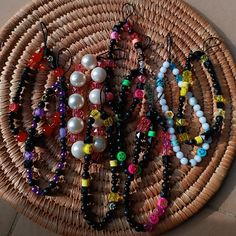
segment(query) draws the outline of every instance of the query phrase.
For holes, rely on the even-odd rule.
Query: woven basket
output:
[[[77,61],[86,53],[99,53],[106,50],[111,29],[115,22],[122,18],[121,7],[124,1],[120,0],[113,1],[105,0],[38,0],[31,3],[10,20],[1,31],[0,38],[3,43],[0,53],[1,60],[0,65],[1,78],[0,89],[0,109],[1,113],[0,126],[1,133],[0,140],[0,196],[10,203],[19,211],[34,221],[51,230],[63,235],[142,235],[131,230],[121,211],[117,214],[117,218],[103,231],[97,232],[91,229],[83,220],[80,209],[80,178],[82,167],[82,163],[71,158],[65,177],[66,182],[63,186],[62,192],[59,196],[49,197],[37,197],[32,194],[25,180],[22,154],[23,148],[15,140],[8,127],[8,107],[10,98],[16,89],[17,83],[25,63],[32,53],[41,45],[42,35],[39,29],[39,22],[43,21],[49,26],[49,46],[58,49],[64,47],[69,49]],[[223,43],[209,54],[217,71],[224,96],[227,101],[225,123],[221,135],[213,144],[208,156],[200,166],[194,168],[182,167],[173,158],[172,195],[172,204],[165,218],[161,221],[153,235],[165,232],[185,221],[201,209],[217,191],[226,175],[235,154],[236,143],[235,108],[236,104],[235,67],[231,55]],[[195,50],[202,47],[204,40],[213,36],[219,37],[208,23],[204,20],[182,1],[172,0],[147,1],[143,0],[128,0],[135,5],[138,12],[134,24],[137,30],[151,37],[154,46],[147,57],[148,66],[155,73],[166,56],[165,49],[158,49],[158,43],[165,42],[165,38],[168,32],[172,33],[175,46],[173,51],[182,66],[190,50]],[[137,220],[142,222],[155,207],[155,202],[161,188],[162,175],[161,158],[156,154],[154,160],[145,171],[143,178],[134,181],[133,187],[136,191],[135,195],[137,200],[133,208],[137,216]],[[212,120],[213,114],[213,95],[210,88],[210,78],[200,65],[196,65],[194,88],[195,94],[204,110],[208,120]],[[24,96],[23,107],[24,111],[22,123],[25,127],[29,127],[32,117],[32,111],[42,95],[45,85],[51,83],[51,77],[41,72],[32,87],[28,89]],[[94,211],[99,215],[103,215],[106,208],[107,201],[106,197],[110,184],[108,164],[103,165],[93,165],[95,192],[97,203],[94,207]],[[47,152],[41,172],[42,176],[47,176],[56,159],[59,147],[53,138],[47,140]],[[131,50],[129,55],[124,55],[124,59],[118,62],[117,81],[131,68],[135,66],[135,53]],[[176,107],[177,101],[177,86],[170,82],[167,87],[169,91],[167,98],[171,107]],[[132,146],[134,121],[126,130],[131,132],[126,139],[127,145]],[[193,132],[199,132],[199,126],[191,110],[187,108],[188,117],[197,124]],[[122,44],[123,49],[129,48],[126,44]]]

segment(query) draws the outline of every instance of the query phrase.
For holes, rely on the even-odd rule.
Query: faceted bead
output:
[[[108,201],[111,202],[117,202],[123,200],[123,196],[122,196],[118,193],[117,193],[112,192],[108,194]]]
[[[20,107],[19,104],[15,103],[11,103],[9,106],[9,111],[12,112],[17,112],[18,111]]]
[[[151,124],[151,120],[145,117],[142,117],[137,126],[136,130],[140,132],[147,132],[149,129]]]
[[[16,138],[18,142],[22,142],[26,141],[26,140],[28,136],[27,132],[20,132],[17,136]]]
[[[52,125],[54,126],[58,126],[60,122],[60,113],[59,112],[55,112],[54,117],[53,115],[53,120]]]
[[[56,77],[60,77],[64,75],[65,72],[64,71],[62,68],[59,67],[54,70],[54,74]]]
[[[178,137],[178,138],[180,142],[184,142],[188,140],[189,140],[189,135],[186,133],[181,133],[183,134],[179,134]]]
[[[51,126],[47,124],[46,124],[44,125],[43,126],[43,132],[47,137],[48,135],[48,137],[52,135],[53,130],[52,126]]]

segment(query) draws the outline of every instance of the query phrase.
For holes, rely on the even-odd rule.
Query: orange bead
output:
[[[23,131],[24,132],[20,132],[17,136],[16,139],[18,142],[22,142],[26,141],[27,137],[28,139],[28,134],[27,133]]]
[[[53,127],[49,125],[43,125],[43,133],[47,136],[49,137],[49,135],[50,137],[53,131]]]

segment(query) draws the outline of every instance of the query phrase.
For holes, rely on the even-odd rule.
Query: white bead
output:
[[[96,152],[103,152],[106,148],[106,141],[104,137],[100,136],[95,136],[93,139],[93,150]]]
[[[173,151],[177,153],[180,152],[180,146],[174,146],[173,149]]]
[[[168,119],[167,118],[166,123],[169,127],[173,127],[174,126],[174,122],[173,119]]]
[[[201,116],[202,118],[204,114],[203,111],[200,110],[196,112],[196,116],[200,118]]]
[[[199,104],[197,104],[193,106],[193,108],[195,112],[200,110],[201,108]]]
[[[194,95],[190,92],[187,92],[187,97],[190,98]]]
[[[106,78],[107,74],[105,70],[104,69],[100,67],[98,67],[94,68],[91,72],[91,76],[92,80],[98,83],[102,83]]]
[[[197,105],[197,101],[195,97],[191,97],[190,99],[189,97],[189,104],[192,106]]]
[[[192,159],[189,161],[192,167],[196,166],[197,165],[197,161],[194,159]]]
[[[187,165],[188,163],[188,159],[186,158],[182,158],[181,160],[180,158],[180,163],[183,165]]]
[[[175,129],[173,128],[169,128],[168,130],[169,134],[174,134],[175,133]]]
[[[73,117],[68,121],[67,126],[67,128],[69,132],[73,134],[77,134],[81,132],[84,128],[84,123],[82,119],[81,118]]]
[[[203,143],[202,146],[203,149],[208,150],[210,146],[208,143]]]
[[[85,68],[90,70],[96,67],[97,63],[97,61],[96,56],[95,56],[91,54],[87,54],[83,56],[81,60],[81,63]]]
[[[179,159],[182,159],[184,156],[183,152],[180,151],[176,153],[176,157]]]
[[[173,75],[175,75],[175,76],[179,74],[179,70],[176,68],[172,70]]]
[[[71,95],[70,96],[68,100],[68,104],[71,109],[80,109],[82,108],[84,104],[84,100],[83,96],[82,96],[79,94],[76,93]]]
[[[159,101],[160,105],[166,105],[167,101],[166,103],[166,99],[162,99],[164,98],[160,99],[160,103]]]
[[[177,139],[175,138],[177,138],[175,134],[174,134],[170,135],[171,142],[172,141]]]
[[[77,87],[82,87],[86,82],[86,78],[85,74],[81,73],[83,72],[78,71],[74,71],[71,75],[70,78],[70,82],[72,86]]]
[[[203,116],[199,118],[199,121],[201,124],[206,123],[206,118]]]
[[[198,161],[198,163],[202,161],[202,158],[200,156],[196,155],[194,157],[194,161],[195,159],[197,163]]]
[[[181,89],[182,85],[182,81],[179,81],[178,83],[178,87],[180,87]]]
[[[158,93],[162,93],[164,89],[162,88],[164,87],[158,86],[156,89],[156,90]]]
[[[168,68],[169,68],[170,64],[168,61],[166,61],[163,63],[163,67]]]
[[[103,120],[99,118],[100,119],[95,119],[95,121],[92,126],[95,128],[101,127],[103,124]]]
[[[167,68],[163,67],[161,67],[160,70],[161,73],[165,74],[167,72]]]
[[[163,79],[164,78],[164,74],[160,72],[158,74],[158,78]]]
[[[76,158],[81,158],[85,155],[83,151],[84,142],[82,141],[78,141],[76,142],[72,145],[71,150],[72,155]]]
[[[207,131],[210,127],[208,123],[203,123],[202,125],[202,129],[206,131],[206,129]]]
[[[90,91],[89,95],[89,99],[92,104],[98,105],[105,100],[105,95],[103,91],[100,90],[102,89],[92,89],[94,90]]]
[[[162,111],[165,112],[169,111],[169,107],[167,105],[163,105],[162,107]]]

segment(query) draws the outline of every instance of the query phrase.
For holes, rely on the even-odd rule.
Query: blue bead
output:
[[[178,146],[179,145],[177,140],[172,140],[174,141],[171,141],[172,146],[175,147],[173,146]]]
[[[156,84],[157,86],[161,86],[164,87],[164,80],[161,78],[157,78],[156,80]]]
[[[179,74],[176,76],[176,81],[179,82],[183,80],[182,76]]]
[[[172,70],[176,68],[176,65],[173,63],[171,63],[169,68],[171,69],[169,70]]]
[[[207,151],[203,148],[198,148],[197,151],[197,155],[201,157],[205,157],[207,155]]]

